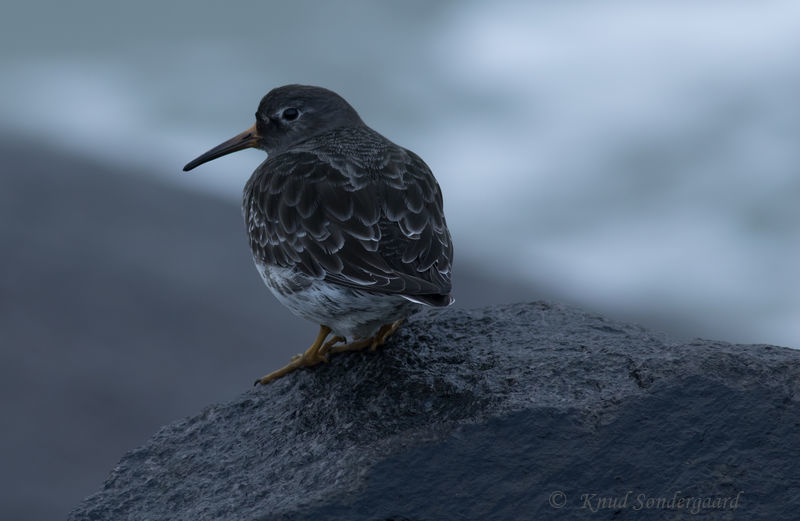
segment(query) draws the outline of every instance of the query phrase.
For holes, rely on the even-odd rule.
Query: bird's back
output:
[[[441,191],[430,169],[416,154],[396,145],[365,126],[340,128],[311,138],[269,158],[256,169],[245,187],[243,209],[252,251],[257,262],[292,269],[311,278],[366,291],[401,295],[429,305],[440,306],[450,304],[452,243],[444,216]]]

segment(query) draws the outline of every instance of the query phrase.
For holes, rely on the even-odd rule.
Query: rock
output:
[[[145,445],[125,455],[101,489],[70,514],[70,520],[223,519],[252,520],[356,520],[673,519],[796,519],[800,504],[800,351],[764,345],[747,346],[700,340],[681,346],[646,330],[555,304],[538,302],[465,311],[451,310],[412,317],[380,351],[337,355],[327,364],[299,372],[160,429]]]

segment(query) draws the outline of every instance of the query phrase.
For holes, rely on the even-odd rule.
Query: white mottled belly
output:
[[[264,282],[279,301],[296,315],[318,324],[330,327],[335,335],[342,336],[348,339],[371,337],[382,325],[391,323],[414,312],[423,307],[400,296],[371,293],[321,281],[298,273],[291,269],[267,265],[256,262],[256,266]]]

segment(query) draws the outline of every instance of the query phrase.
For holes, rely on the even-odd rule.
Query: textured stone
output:
[[[299,372],[161,429],[150,441],[124,456],[103,487],[71,513],[70,519],[212,519],[263,520],[298,519],[333,520],[686,519],[694,514],[703,519],[795,519],[800,505],[800,351],[770,346],[746,346],[699,340],[682,346],[643,329],[557,305],[539,302],[466,311],[451,310],[412,317],[380,351],[337,355],[327,364]],[[729,498],[727,509],[690,501],[679,508],[677,498]],[[646,502],[677,499],[671,509]]]

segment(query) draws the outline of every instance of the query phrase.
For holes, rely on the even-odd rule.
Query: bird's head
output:
[[[356,111],[342,97],[331,91],[320,87],[297,85],[286,85],[272,90],[263,97],[256,113],[256,124],[250,128],[206,152],[187,164],[182,170],[188,171],[204,163],[225,155],[247,148],[259,148],[270,154],[279,153],[305,140],[336,128],[364,125]]]

